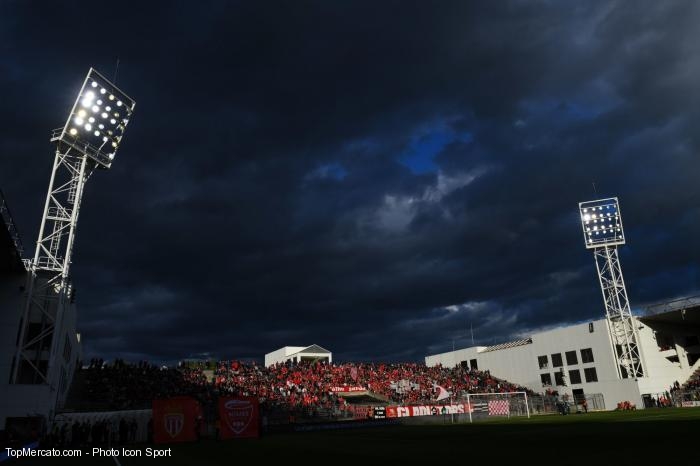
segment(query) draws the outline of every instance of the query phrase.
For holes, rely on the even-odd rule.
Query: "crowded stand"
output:
[[[119,359],[107,365],[101,360],[93,360],[87,368],[82,369],[80,376],[83,380],[80,400],[96,408],[120,410],[147,407],[152,399],[183,395],[192,396],[203,402],[218,396],[239,395],[257,397],[264,408],[289,410],[312,408],[336,411],[348,409],[348,398],[339,395],[349,390],[368,393],[376,397],[377,401],[403,405],[419,404],[435,401],[438,385],[451,392],[454,398],[464,397],[468,393],[498,393],[530,390],[491,376],[489,372],[460,368],[429,367],[424,364],[412,363],[385,364],[381,363],[358,363],[332,364],[316,361],[305,361],[298,363],[277,364],[267,368],[253,363],[248,364],[237,361],[219,361],[209,378],[205,375],[204,364],[200,367],[195,364],[181,365],[177,368],[160,367],[144,362],[129,364]]]
[[[101,359],[93,359],[88,367],[81,370],[77,376],[82,380],[73,388],[80,391],[75,408],[123,410],[127,409],[150,408],[153,399],[184,395],[192,396],[196,398],[204,398],[209,394],[210,388],[202,371],[195,368],[174,368],[160,367],[144,361],[133,364],[118,359],[108,365]]]

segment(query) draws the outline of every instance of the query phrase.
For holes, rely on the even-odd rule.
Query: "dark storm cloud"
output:
[[[629,243],[620,250],[631,300],[637,306],[698,290],[700,194],[697,188],[699,99],[695,89],[700,66],[699,10],[695,2],[600,3],[530,2],[384,2],[175,3],[141,2],[114,10],[78,2],[47,4],[41,14],[23,1],[0,5],[0,83],[4,92],[0,124],[0,184],[9,198],[26,244],[35,239],[51,161],[48,129],[61,125],[84,74],[91,64],[113,78],[118,57],[117,83],[137,101],[136,113],[112,171],[93,175],[85,193],[73,269],[86,354],[172,360],[192,355],[256,358],[280,346],[317,343],[334,350],[338,359],[406,360],[472,343],[488,344],[563,323],[601,317],[604,313],[591,254],[585,251],[575,210],[580,200],[619,195]]]

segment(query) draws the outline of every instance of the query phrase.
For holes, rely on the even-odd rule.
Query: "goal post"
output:
[[[482,420],[491,418],[504,417],[509,419],[512,417],[525,417],[530,418],[530,411],[526,392],[522,391],[518,392],[492,393],[468,393],[466,396],[470,424],[477,420]]]

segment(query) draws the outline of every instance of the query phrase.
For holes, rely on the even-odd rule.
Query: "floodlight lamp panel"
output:
[[[84,81],[71,112],[60,134],[55,134],[51,139],[55,141],[61,141],[78,150],[91,158],[102,168],[109,168],[115,156],[135,107],[135,101],[97,71],[91,67]]]
[[[579,203],[579,212],[586,248],[591,249],[607,246],[621,245],[625,243],[625,239],[618,199],[616,198],[608,198],[591,201],[588,201]]]

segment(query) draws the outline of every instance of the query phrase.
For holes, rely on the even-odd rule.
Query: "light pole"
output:
[[[70,267],[84,185],[95,169],[110,169],[135,106],[134,101],[98,72],[90,68],[63,128],[52,130],[51,140],[57,146],[34,257],[29,265],[26,299],[20,325],[19,337],[11,373],[11,382],[27,384],[54,384],[60,367],[59,393],[69,383],[61,354],[67,354],[68,342],[62,339],[63,313],[71,298]]]
[[[608,198],[579,203],[579,210],[586,248],[593,249],[594,257],[604,301],[613,352],[617,362],[616,366],[619,379],[643,377],[644,373],[638,345],[638,338],[630,307],[618,254],[617,246],[625,244],[625,238],[618,198]]]

